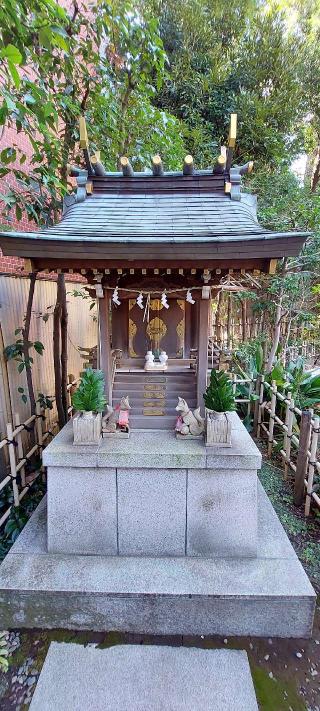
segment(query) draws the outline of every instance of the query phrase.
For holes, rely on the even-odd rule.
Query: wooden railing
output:
[[[3,450],[7,472],[0,483],[0,492],[8,486],[12,488],[13,503],[5,510],[0,519],[0,527],[4,524],[10,515],[12,506],[17,507],[42,472],[42,467],[29,476],[26,471],[29,462],[38,454],[41,458],[42,451],[46,445],[48,438],[54,435],[58,425],[56,418],[51,422],[52,409],[42,407],[37,402],[36,407],[36,413],[21,423],[19,414],[15,414],[14,421],[7,424],[7,436],[0,441],[0,450]],[[79,379],[74,379],[67,385],[68,397],[68,415],[72,417],[73,409],[71,399],[72,391]]]

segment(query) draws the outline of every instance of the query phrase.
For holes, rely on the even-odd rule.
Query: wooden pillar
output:
[[[201,409],[201,413],[204,414],[204,404],[203,395],[206,389],[207,383],[208,355],[208,327],[209,321],[210,299],[203,299],[201,298],[198,303],[198,359],[197,382],[197,404]]]
[[[185,327],[184,350],[184,358],[190,358],[191,338],[191,311],[194,307],[189,303],[185,301]]]
[[[305,494],[305,479],[307,471],[308,457],[308,452],[310,443],[312,412],[310,409],[302,411],[300,423],[300,427],[299,446],[296,467],[294,487],[294,506],[300,506],[303,502]]]
[[[108,403],[112,404],[111,363],[110,331],[109,308],[110,296],[109,291],[105,289],[103,298],[99,299],[99,339],[100,367],[105,376],[105,393]]]

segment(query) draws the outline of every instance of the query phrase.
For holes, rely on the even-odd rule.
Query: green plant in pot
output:
[[[235,398],[233,391],[232,384],[227,374],[223,371],[219,371],[212,369],[209,384],[204,395],[204,399],[206,407],[206,442],[207,446],[231,446],[231,424],[227,417],[227,413],[236,409]]]
[[[106,405],[106,399],[104,393],[105,382],[103,372],[99,370],[94,370],[90,368],[86,370],[83,374],[78,388],[72,397],[72,405],[79,413],[73,418],[74,444],[94,444],[99,441],[101,434],[101,414]]]
[[[223,371],[214,370],[211,370],[210,381],[205,394],[204,395],[204,399],[207,410],[216,413],[223,413],[233,411],[236,409],[235,400],[232,384],[227,374]]]

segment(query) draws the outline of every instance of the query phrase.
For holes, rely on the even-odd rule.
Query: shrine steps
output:
[[[130,425],[132,429],[173,429],[177,418],[176,406],[180,395],[188,402],[189,407],[194,409],[197,405],[196,392],[196,379],[195,372],[189,368],[160,372],[132,371],[120,370],[116,371],[113,389],[113,407],[117,404],[123,396],[128,395],[131,407],[130,416]]]

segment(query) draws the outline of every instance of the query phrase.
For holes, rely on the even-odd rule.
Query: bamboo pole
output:
[[[271,397],[271,402],[269,418],[268,439],[268,445],[267,456],[270,460],[272,454],[273,442],[273,437],[275,417],[276,404],[277,396],[277,389],[276,382],[272,380]]]
[[[285,423],[286,428],[284,431],[284,441],[283,446],[285,455],[284,458],[284,479],[287,480],[288,476],[288,467],[290,466],[291,450],[291,442],[293,426],[293,417],[294,413],[293,410],[294,404],[291,393],[288,393],[286,404],[286,408]]]
[[[259,415],[260,393],[261,383],[261,376],[262,375],[258,374],[255,385],[255,394],[257,399],[255,401],[254,406],[253,427],[253,434],[256,438],[257,436],[258,429]]]
[[[248,398],[247,411],[247,415],[248,419],[250,417],[251,409],[251,397],[253,390],[253,375],[251,372],[250,376],[250,380],[248,388]]]
[[[9,454],[10,471],[12,483],[13,494],[14,502],[14,506],[17,507],[19,506],[19,493],[16,478],[17,473],[16,470],[16,465],[15,448],[13,442],[13,428],[11,423],[7,423],[7,434]]]
[[[317,454],[318,441],[319,435],[319,423],[320,421],[318,415],[313,419],[311,437],[310,456],[308,469],[307,484],[307,488],[305,506],[305,514],[307,517],[310,513],[311,498],[313,490],[313,484],[315,468],[315,462]]]
[[[257,433],[257,438],[259,439],[261,435],[262,412],[263,411],[264,389],[264,375],[261,375],[261,380],[259,392],[259,403],[258,412]]]
[[[242,341],[246,341],[247,339],[247,301],[248,300],[244,299],[241,301],[242,321]]]
[[[20,428],[21,423],[20,416],[17,412],[15,415],[15,424],[19,429],[18,433],[16,434],[17,448],[18,455],[19,461],[20,462],[22,461],[24,457],[23,450],[22,435],[22,431]],[[21,477],[21,481],[23,488],[25,485],[25,468],[24,464],[21,468],[20,473]]]
[[[37,443],[41,453],[43,441],[43,437],[41,409],[40,404],[38,401],[36,404],[36,411],[37,417],[36,421],[37,439]]]

